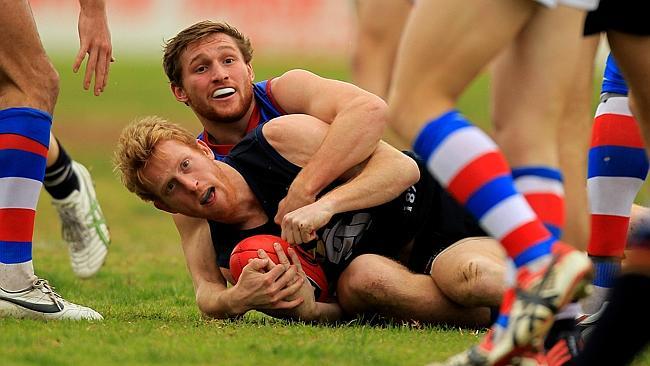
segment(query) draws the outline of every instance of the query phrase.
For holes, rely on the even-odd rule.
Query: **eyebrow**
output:
[[[207,57],[207,55],[203,52],[199,54],[190,59],[188,65],[192,65],[196,60],[203,57]],[[233,51],[236,51],[236,48],[230,45],[221,45],[216,47],[217,50],[221,50],[225,49]]]

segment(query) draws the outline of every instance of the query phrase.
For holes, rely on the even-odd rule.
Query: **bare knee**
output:
[[[476,258],[460,264],[453,270],[449,271],[450,275],[447,280],[442,280],[437,276],[433,275],[436,282],[447,296],[448,296],[454,301],[464,306],[498,306],[505,289],[504,280],[504,268],[503,266],[485,258]]]
[[[387,292],[387,286],[390,281],[386,281],[386,262],[391,260],[380,256],[367,254],[357,257],[352,261],[341,275],[337,283],[337,297],[340,304],[347,313],[354,314],[363,312],[372,311],[372,304],[375,304],[377,299]]]
[[[0,85],[0,92],[3,96],[2,108],[24,106],[35,108],[52,114],[59,92],[59,75],[51,63],[45,56],[36,60],[30,65],[22,65],[26,67],[14,68],[10,68],[5,70],[5,77],[9,81]]]

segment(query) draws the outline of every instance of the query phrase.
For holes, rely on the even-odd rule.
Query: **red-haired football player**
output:
[[[320,321],[337,320],[345,314],[378,313],[389,318],[470,325],[488,325],[490,318],[489,306],[496,306],[503,291],[503,254],[497,242],[486,238],[468,238],[484,234],[475,221],[435,182],[418,159],[398,151],[382,142],[366,160],[345,172],[312,203],[287,214],[280,226],[273,221],[281,200],[294,179],[317,151],[328,131],[328,124],[307,115],[286,115],[255,129],[233,148],[223,161],[215,160],[209,147],[183,129],[158,117],[148,117],[124,128],[114,160],[127,188],[162,210],[208,220],[210,227],[196,233],[192,245],[182,244],[195,287],[197,303],[203,313],[220,318],[235,316],[252,309],[261,310],[273,315]],[[290,243],[315,246],[339,303],[314,302],[313,291],[286,259],[276,266],[264,254],[244,267],[237,285],[227,288],[226,279],[233,283],[228,267],[232,248],[243,239],[258,234],[280,235]]]

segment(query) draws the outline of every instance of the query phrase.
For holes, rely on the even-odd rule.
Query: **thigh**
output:
[[[495,61],[493,68],[493,119],[497,133],[497,141],[504,151],[511,165],[516,166],[535,164],[557,166],[557,127],[565,106],[569,101],[569,94],[574,83],[582,37],[582,30],[584,19],[584,12],[574,8],[560,6],[556,8],[540,8],[534,15],[514,41]]]
[[[630,89],[630,96],[632,111],[642,127],[643,135],[647,145],[650,140],[650,56],[650,36],[633,35],[616,31],[608,31],[608,37],[613,54]]]
[[[359,86],[385,99],[387,95],[394,62],[401,34],[413,4],[407,0],[357,0],[357,33],[353,64],[354,82]]]
[[[22,94],[37,80],[42,80],[42,71],[51,69],[51,65],[48,60],[37,31],[28,2],[24,0],[0,0],[0,31],[2,35],[0,39],[0,93],[4,94],[0,101],[0,110],[12,106],[27,105],[44,108],[35,104]]]
[[[430,0],[416,2],[408,21],[399,48],[389,100],[393,114],[399,119],[423,121],[452,107],[458,97],[467,86],[495,55],[512,40],[539,5],[532,1],[512,0],[495,1],[491,0]],[[411,138],[418,132],[420,126],[415,126],[409,131],[401,131],[406,137]]]

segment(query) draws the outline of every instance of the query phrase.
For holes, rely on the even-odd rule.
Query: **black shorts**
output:
[[[589,12],[586,18],[584,30],[584,35],[591,35],[602,32],[611,30],[636,35],[650,35],[650,23],[645,6],[647,5],[645,0],[601,0],[599,8],[593,11]]]
[[[482,236],[488,236],[483,229],[479,226],[478,221],[443,188],[427,170],[422,161],[418,161],[421,171],[421,178],[419,183],[427,193],[426,199],[430,202],[429,210],[423,215],[425,222],[421,229],[416,235],[407,266],[412,271],[416,273],[428,273],[433,259],[446,248],[458,241],[469,237]]]

